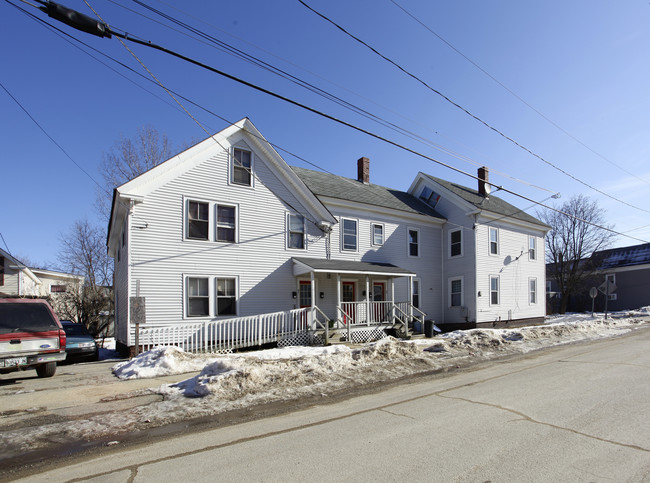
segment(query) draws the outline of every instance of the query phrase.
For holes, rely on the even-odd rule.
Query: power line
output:
[[[373,47],[338,24],[328,17],[314,9],[307,4],[302,0],[297,0],[305,7],[359,43],[363,45],[380,57],[394,66],[402,72],[415,80],[454,106],[502,137],[541,161],[583,185],[613,200],[635,209],[646,213],[650,213],[650,211],[636,206],[619,199],[583,181],[529,149],[479,117],[431,86],[423,80],[403,67],[399,64],[381,53]]]
[[[629,175],[634,177],[647,184],[650,184],[650,181],[640,177],[636,174],[629,171],[623,167],[612,161],[586,144],[553,121],[492,75],[448,41],[419,19],[404,7],[394,0],[388,0],[400,9],[407,15],[440,40],[471,64],[496,83],[514,97],[556,128],[573,140],[600,158]]]
[[[101,30],[121,38],[168,54],[222,76],[253,89],[289,103],[295,106],[345,126],[427,160],[479,181],[478,176],[468,173],[434,158],[414,150],[382,136],[340,119],[294,100],[215,68],[179,53],[153,43],[136,38],[127,34],[114,31],[105,24],[101,24]],[[508,189],[498,186],[500,190],[545,208],[616,234],[647,243],[646,241],[598,225],[537,201]]]
[[[67,152],[42,126],[18,100],[18,99],[11,94],[0,80],[0,86],[7,94],[23,111],[42,132],[49,138],[51,142],[55,144],[72,163],[78,168],[101,189],[107,192],[107,190],[103,187],[79,164],[70,156]]]

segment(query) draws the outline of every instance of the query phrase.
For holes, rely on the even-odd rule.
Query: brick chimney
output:
[[[488,196],[490,192],[490,187],[485,185],[489,183],[489,171],[487,167],[483,166],[478,169],[478,191],[480,195],[484,196]]]
[[[370,160],[366,157],[362,157],[357,161],[358,175],[357,180],[365,184],[369,184],[369,164]]]

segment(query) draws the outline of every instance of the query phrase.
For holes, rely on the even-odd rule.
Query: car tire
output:
[[[36,367],[36,371],[39,378],[43,378],[50,377],[54,376],[56,369],[56,362],[50,362],[43,364]]]

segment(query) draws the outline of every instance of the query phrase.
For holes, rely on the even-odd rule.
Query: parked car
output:
[[[99,350],[95,340],[83,324],[71,322],[64,319],[61,323],[67,337],[66,347],[67,357],[66,361],[77,360],[88,360],[97,361],[99,358]]]
[[[38,377],[52,377],[56,371],[56,363],[66,359],[66,335],[58,318],[48,303],[41,299],[8,299],[0,299],[0,370],[2,374],[25,369],[36,369]]]

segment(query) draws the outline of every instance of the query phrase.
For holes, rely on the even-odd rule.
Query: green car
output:
[[[66,361],[79,361],[83,360],[88,361],[95,361],[99,360],[99,352],[98,347],[93,337],[83,324],[76,323],[64,320],[61,323],[66,334],[67,339],[66,344],[66,350],[67,356]]]

